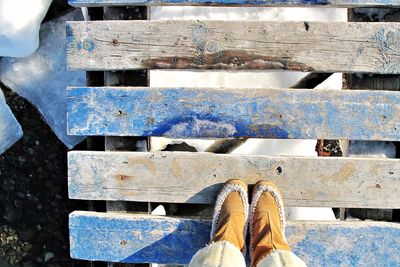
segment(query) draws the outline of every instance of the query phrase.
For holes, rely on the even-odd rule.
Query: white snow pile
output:
[[[39,111],[43,117],[61,141],[69,148],[73,147],[85,138],[81,137],[67,135],[65,87],[70,86],[84,86],[86,82],[85,72],[81,71],[73,71],[67,70],[66,57],[66,41],[65,22],[68,20],[82,20],[81,12],[77,10],[66,15],[56,20],[47,22],[42,25],[40,32],[40,47],[35,53],[28,57],[19,59],[15,58],[0,58],[0,79],[3,83],[21,96],[29,100]]]
[[[14,116],[12,112],[6,103],[4,95],[0,89],[0,155],[5,151],[22,137],[23,133],[22,129],[20,125]]]
[[[25,57],[30,55],[35,52],[39,45],[39,33],[40,25],[47,12],[52,0],[0,0],[0,56],[17,57]]]

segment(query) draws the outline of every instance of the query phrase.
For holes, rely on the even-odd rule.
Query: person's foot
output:
[[[251,237],[250,238],[251,253],[252,266],[257,266],[258,262],[274,250],[290,250],[290,248],[286,241],[285,234],[285,223],[283,202],[281,194],[275,184],[269,181],[260,181],[256,183],[253,192],[252,201],[250,209],[250,216],[249,220]]]
[[[247,231],[248,213],[249,204],[248,206],[247,186],[243,181],[237,179],[233,180],[230,180],[225,183],[218,196],[215,207],[212,225],[211,236],[211,242],[224,241],[228,241],[237,247],[245,254],[245,244]]]

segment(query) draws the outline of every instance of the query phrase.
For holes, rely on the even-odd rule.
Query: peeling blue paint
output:
[[[209,242],[210,221],[195,219],[184,219],[164,217],[144,217],[140,215],[127,215],[123,216],[91,212],[75,212],[70,215],[70,224],[71,257],[77,259],[140,263],[148,262],[164,264],[187,264],[195,253]],[[286,231],[288,240],[294,252],[310,266],[400,266],[400,257],[398,252],[400,248],[400,225],[393,223],[366,222],[340,223],[335,222],[311,223],[297,222],[299,223],[289,223]]]
[[[376,140],[400,140],[400,93],[392,91],[367,91],[347,90],[343,91],[321,90],[300,90],[262,89],[222,90],[174,88],[88,88],[71,88],[67,90],[67,106],[69,134],[78,135],[158,136],[179,137],[253,137],[276,138],[335,139]]]
[[[376,226],[347,228],[344,223],[342,227],[324,228],[319,227],[308,231],[304,239],[293,245],[293,250],[297,252],[300,257],[312,257],[312,266],[399,266],[400,262],[400,257],[392,255],[393,251],[399,248],[400,233],[399,229],[388,228]],[[287,230],[289,236],[294,229]],[[306,256],[305,251],[313,252]],[[317,236],[320,242],[315,242]]]
[[[66,40],[67,46],[69,46],[73,43],[75,39],[73,31],[73,29],[68,23],[66,26]]]
[[[76,43],[78,44],[77,45],[78,50],[82,50],[82,49],[87,51],[89,52],[93,52],[95,48],[95,43],[91,40],[85,40],[81,42]]]

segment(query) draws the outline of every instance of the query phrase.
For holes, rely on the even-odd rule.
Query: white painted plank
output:
[[[95,70],[138,69],[205,69],[250,70],[278,69],[302,71],[377,73],[384,74],[400,74],[400,48],[398,40],[400,39],[400,23],[358,23],[336,22],[272,22],[250,21],[97,21],[95,22],[68,22],[67,29],[68,62],[69,68]]]
[[[400,188],[400,161],[393,159],[334,158],[328,157],[279,157],[244,155],[229,155],[206,153],[168,152],[155,153],[109,152],[85,152],[73,151],[68,154],[69,172],[68,176],[69,188],[69,197],[75,199],[118,200],[154,202],[201,203],[214,203],[216,196],[222,185],[227,179],[238,178],[242,179],[248,184],[253,184],[259,180],[266,179],[275,181],[283,193],[285,204],[289,206],[388,208],[400,208],[400,200],[398,196],[398,188]]]

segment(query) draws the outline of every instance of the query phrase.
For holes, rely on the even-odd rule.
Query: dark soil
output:
[[[23,138],[19,141],[0,157],[0,266],[4,267],[11,266],[85,266],[85,264],[70,260],[69,253],[68,224],[68,215],[71,210],[80,209],[87,203],[68,200],[67,189],[67,148],[62,144],[33,107],[25,100],[6,88],[2,88],[5,94],[7,102],[23,128],[24,134]]]

